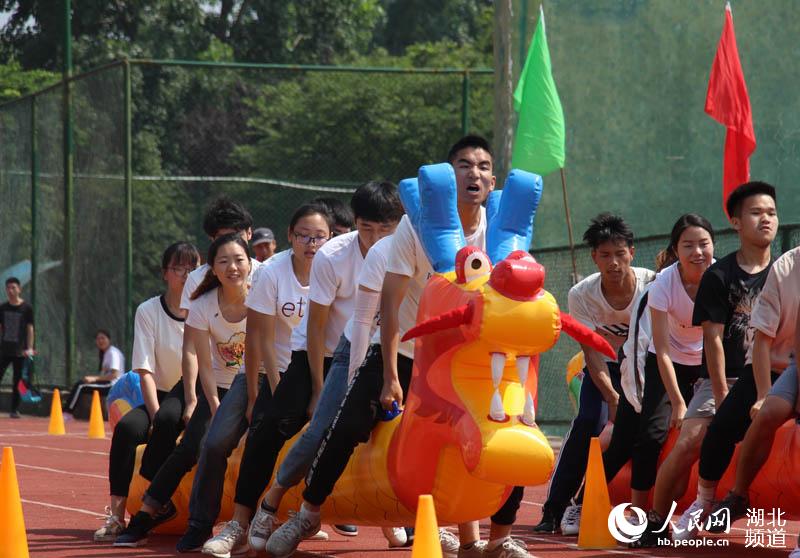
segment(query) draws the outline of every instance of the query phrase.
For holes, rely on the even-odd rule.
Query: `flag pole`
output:
[[[572,285],[576,284],[578,280],[577,266],[575,248],[573,234],[566,182],[565,170],[562,166],[560,170],[563,197],[567,224],[569,245],[572,265]]]

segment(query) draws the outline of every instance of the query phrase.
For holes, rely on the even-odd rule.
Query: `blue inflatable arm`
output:
[[[420,206],[418,222],[414,225],[434,271],[442,273],[454,270],[456,254],[466,243],[457,209],[457,195],[454,169],[449,163],[421,166],[418,177]]]
[[[503,190],[495,190],[489,193],[486,203],[486,215],[487,223],[491,223],[494,219],[497,214],[502,196]]]
[[[400,181],[398,187],[400,198],[408,217],[417,232],[420,212],[420,198],[418,180],[417,178],[407,178]]]
[[[140,375],[133,371],[128,371],[119,378],[112,386],[108,393],[106,401],[110,405],[115,399],[123,399],[128,401],[133,409],[145,403],[144,402],[140,384]]]
[[[542,178],[538,175],[514,168],[507,177],[501,196],[490,196],[487,206],[487,219],[489,219],[487,233],[487,252],[492,262],[499,262],[515,250],[529,251],[533,235],[533,225],[543,189]],[[498,197],[500,202],[494,202]]]

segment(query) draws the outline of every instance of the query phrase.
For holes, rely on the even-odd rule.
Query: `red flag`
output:
[[[705,112],[727,128],[724,152],[723,179],[723,210],[729,194],[736,188],[750,179],[749,158],[757,146],[753,127],[751,107],[737,48],[730,4],[726,8],[724,25],[713,64],[709,81],[705,107]]]

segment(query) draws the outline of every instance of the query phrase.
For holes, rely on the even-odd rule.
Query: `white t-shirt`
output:
[[[191,310],[185,323],[195,329],[209,332],[212,366],[218,388],[229,388],[234,377],[240,370],[244,361],[244,355],[246,328],[246,318],[236,323],[226,321],[219,307],[219,288],[216,288],[191,301]]]
[[[157,390],[168,391],[181,379],[181,367],[184,320],[169,313],[162,296],[156,296],[142,303],[137,309],[135,317],[132,362],[132,370],[141,370],[152,374]]]
[[[347,323],[353,313],[357,280],[364,263],[364,258],[361,253],[357,230],[336,237],[328,241],[318,250],[313,259],[310,276],[309,300],[330,307],[325,330],[325,356],[332,356]],[[293,351],[307,350],[307,313],[300,325],[293,330],[291,342]]]
[[[399,332],[400,338],[416,324],[416,316],[421,296],[428,280],[434,272],[423,247],[407,215],[404,215],[393,235],[392,248],[390,252],[387,271],[412,278],[409,285],[403,304],[408,306],[405,312],[401,311],[399,317]],[[481,208],[481,218],[480,223],[475,233],[465,238],[467,245],[474,246],[486,250],[486,230],[487,226],[485,208]]]
[[[655,273],[648,269],[637,267],[632,267],[636,280],[636,287],[630,302],[626,308],[618,310],[611,306],[602,292],[601,274],[597,272],[587,277],[572,287],[568,294],[568,303],[569,313],[582,324],[598,333],[606,339],[616,351],[624,343],[627,338],[633,304],[646,285],[655,278]],[[604,356],[606,361],[612,360]]]
[[[183,289],[181,298],[180,309],[185,310],[190,310],[191,300],[191,295],[202,281],[210,267],[208,263],[206,263],[192,271],[188,276]],[[251,268],[249,278],[251,283],[255,272],[263,263],[251,257]]]
[[[289,363],[291,355],[291,335],[308,311],[308,302],[309,286],[301,286],[294,272],[292,262],[292,249],[277,254],[262,264],[253,277],[253,282],[245,303],[247,307],[260,313],[276,317],[275,328],[275,348],[277,360],[277,369],[280,373],[285,371]]]
[[[669,334],[669,356],[672,361],[680,364],[694,366],[702,363],[703,335],[702,326],[692,326],[692,318],[694,307],[694,302],[687,293],[682,283],[678,267],[678,261],[660,272],[657,276],[649,290],[648,299],[648,307],[667,313]],[[648,351],[655,354],[655,348],[651,339]]]
[[[364,265],[359,276],[358,284],[366,288],[381,293],[393,240],[393,234],[379,240],[369,251],[365,259]],[[401,324],[415,323],[416,315],[416,307],[407,296],[400,305],[399,320]],[[380,344],[380,316],[377,312],[372,327],[373,334],[371,344]],[[398,350],[400,354],[413,359],[413,340],[400,343]],[[352,317],[348,322],[344,333],[348,340],[352,340],[353,321]]]
[[[770,354],[772,370],[780,372],[788,366],[790,357],[794,351],[794,339],[797,313],[800,306],[800,278],[796,271],[800,262],[800,247],[796,247],[780,256],[774,263],[768,273],[766,281],[753,307],[750,318],[750,326],[773,338]],[[752,363],[752,344],[746,358],[746,363]]]
[[[113,370],[117,371],[116,376],[117,378],[126,372],[125,365],[125,359],[123,354],[117,347],[110,345],[108,349],[104,352],[102,362],[101,369],[104,374],[108,374]]]

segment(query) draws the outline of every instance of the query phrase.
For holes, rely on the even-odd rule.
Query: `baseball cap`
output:
[[[252,235],[251,241],[251,245],[254,246],[266,242],[271,242],[275,240],[274,234],[271,229],[267,228],[256,228]]]

